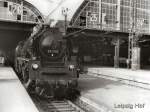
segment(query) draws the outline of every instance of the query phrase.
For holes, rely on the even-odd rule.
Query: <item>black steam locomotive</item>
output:
[[[19,43],[16,49],[15,58],[15,69],[21,79],[25,85],[25,87],[29,88],[32,84],[33,85],[38,88],[40,84],[41,85],[46,82],[50,85],[52,85],[56,87],[58,87],[58,85],[63,85],[66,87],[74,86],[75,88],[77,85],[77,80],[79,76],[79,69],[77,61],[77,50],[75,53],[72,49],[71,44],[68,44],[67,40],[63,39],[63,37],[61,33],[58,28],[50,28],[49,26],[43,25],[33,34],[26,40]]]

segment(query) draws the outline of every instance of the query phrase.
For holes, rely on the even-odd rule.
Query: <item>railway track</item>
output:
[[[66,100],[62,101],[51,101],[48,105],[48,107],[50,111],[48,112],[84,112],[84,111],[70,101]]]
[[[68,100],[63,100],[59,101],[50,99],[45,99],[37,97],[34,97],[33,100],[35,103],[39,111],[40,112],[86,112],[80,108],[70,101]]]

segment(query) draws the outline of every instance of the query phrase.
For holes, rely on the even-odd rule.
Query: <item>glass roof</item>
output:
[[[62,9],[68,8],[67,18],[69,22],[78,8],[82,3],[85,0],[25,0],[28,2],[34,5],[44,16],[47,20],[47,21],[51,20],[55,20],[55,22],[58,20],[64,20],[64,15],[62,13]]]
[[[35,6],[45,17],[49,15],[49,14],[58,4],[60,0],[25,0]]]

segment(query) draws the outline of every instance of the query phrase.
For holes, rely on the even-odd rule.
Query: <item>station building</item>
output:
[[[137,23],[140,27],[140,31],[143,33],[150,33],[150,13],[149,15],[150,9],[150,1],[148,0],[85,0],[77,11],[72,19],[71,23],[73,26],[85,28],[91,28],[105,30],[117,30],[123,32],[129,32],[130,26],[131,28],[131,23],[133,15],[133,10],[135,13],[135,15]]]
[[[98,60],[95,61],[98,62],[102,62],[102,66],[108,65],[110,66],[114,65],[117,67],[121,65],[123,67],[127,67],[129,57],[129,51],[132,49],[129,49],[129,33],[133,32],[137,35],[139,35],[138,39],[140,44],[137,49],[135,49],[134,53],[131,54],[133,58],[132,61],[137,68],[146,68],[143,66],[149,66],[150,64],[150,55],[148,52],[150,48],[149,45],[149,40],[148,40],[150,32],[150,1],[148,0],[85,0],[75,13],[72,19],[71,20],[70,25],[77,28],[88,29],[98,30],[102,33],[98,33],[97,36],[102,39],[101,43],[96,40],[99,44],[99,46],[98,47],[95,41],[94,43],[96,44],[94,49],[98,49],[98,51],[94,53],[96,54],[94,55],[100,55]],[[104,43],[107,43],[107,44],[104,45]],[[109,41],[105,42],[105,40]],[[101,32],[104,31],[105,33]]]
[[[0,52],[4,52],[9,58],[8,60],[11,62],[13,62],[14,59],[13,58],[15,50],[15,49],[17,45],[20,41],[24,40],[31,35],[32,30],[35,25],[40,23],[44,23],[44,15],[34,6],[30,3],[26,1],[22,0],[0,0]]]
[[[43,16],[37,8],[33,7],[33,5],[28,2],[20,0],[0,0],[0,19],[9,20],[15,21],[18,20],[16,21],[31,22],[43,22],[44,19]]]
[[[126,63],[128,58],[129,50],[128,48],[129,44],[129,34],[134,23],[134,32],[140,35],[140,47],[139,45],[140,50],[137,53],[138,57],[137,58],[138,64],[142,66],[145,65],[150,66],[150,55],[148,52],[150,48],[149,36],[150,32],[150,0],[61,0],[42,0],[44,1],[39,0],[35,1],[36,0],[0,0],[0,20],[10,21],[14,21],[17,25],[14,31],[14,27],[11,27],[3,21],[0,26],[1,34],[0,38],[3,39],[1,42],[0,47],[6,47],[2,46],[4,42],[4,37],[9,37],[9,40],[13,38],[13,42],[19,41],[28,36],[31,31],[29,27],[32,27],[37,24],[41,23],[48,24],[53,27],[61,26],[65,26],[65,16],[67,23],[67,33],[74,34],[69,36],[69,38],[79,37],[74,40],[75,45],[80,47],[81,56],[85,62],[89,62],[96,63],[103,66],[115,66],[113,65],[119,66],[119,64],[126,67]],[[20,34],[17,34],[18,30],[20,30]],[[13,48],[16,46],[12,45],[14,46],[9,48]]]

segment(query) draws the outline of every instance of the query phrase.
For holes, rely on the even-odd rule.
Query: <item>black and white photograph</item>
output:
[[[150,0],[0,0],[0,112],[150,112]]]

